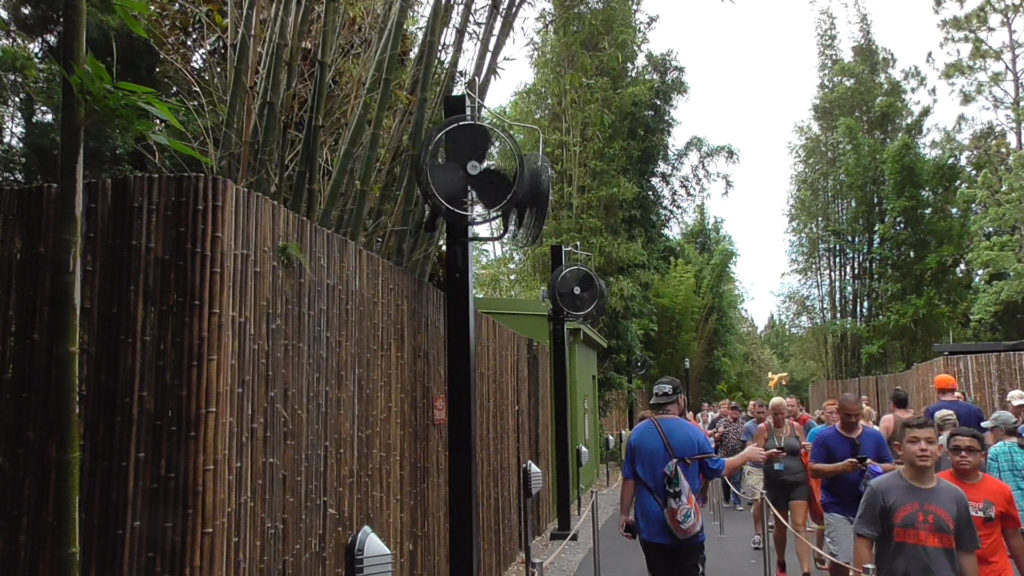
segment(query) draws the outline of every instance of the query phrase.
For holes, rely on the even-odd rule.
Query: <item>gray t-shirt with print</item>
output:
[[[981,547],[966,498],[960,489],[939,478],[933,488],[922,488],[910,483],[897,470],[872,480],[863,496],[854,525],[855,533],[875,541],[875,560],[879,576],[919,576],[924,566],[929,576],[956,576],[960,574],[957,551],[974,552]]]

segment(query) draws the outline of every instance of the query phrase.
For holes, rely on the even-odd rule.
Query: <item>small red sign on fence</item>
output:
[[[447,424],[447,407],[446,400],[444,395],[433,395],[433,424]]]

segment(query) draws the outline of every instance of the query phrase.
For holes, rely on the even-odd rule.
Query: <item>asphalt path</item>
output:
[[[725,535],[720,537],[720,525],[714,523],[710,510],[703,510],[706,538],[706,572],[707,576],[730,575],[759,576],[764,575],[762,552],[751,548],[750,541],[753,531],[750,508],[744,505],[744,512],[727,509],[723,511]],[[623,538],[618,532],[618,514],[612,514],[600,528],[599,558],[601,567],[600,576],[648,576],[640,546],[636,541]],[[787,566],[789,574],[799,576],[800,572],[792,537],[787,544]],[[594,576],[593,548],[580,563],[574,576]],[[819,575],[827,573],[814,569],[812,564],[812,574]],[[771,570],[769,574],[774,576],[774,553]],[[806,532],[808,539],[814,541],[812,532]],[[770,531],[765,543],[770,543]]]

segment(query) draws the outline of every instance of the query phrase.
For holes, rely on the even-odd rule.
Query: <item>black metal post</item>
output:
[[[635,412],[635,405],[636,401],[635,392],[633,386],[634,385],[632,367],[628,375],[627,410],[627,423],[629,430],[632,430],[634,426]]]
[[[520,476],[520,489],[522,496],[523,517],[524,523],[523,527],[524,539],[524,553],[526,576],[530,576],[532,569],[532,533],[531,510],[531,494],[529,488],[529,473],[526,466],[522,466]]]
[[[475,348],[474,307],[472,293],[472,259],[468,238],[468,224],[457,225],[450,221],[446,225],[446,267],[448,408],[449,552],[450,576],[478,576],[481,551],[479,535],[478,473],[475,445],[477,423],[474,380],[475,368]]]
[[[581,462],[577,462],[577,469],[576,467],[578,481],[577,488],[577,495],[576,499],[577,505],[577,515],[578,517],[582,515],[582,510],[581,506],[582,498],[582,492],[584,488],[582,484],[582,473],[583,467]]]
[[[481,551],[479,533],[478,473],[475,443],[477,426],[475,384],[475,337],[472,264],[472,253],[470,249],[468,220],[464,218],[448,218],[446,222],[446,296],[447,364],[449,519],[449,576],[479,576]],[[466,96],[446,96],[444,107],[446,118],[466,112]]]
[[[690,396],[690,359],[686,358],[684,362],[685,374],[685,390],[687,410],[692,411],[691,406],[693,406],[692,400]]]
[[[551,348],[554,422],[555,464],[556,489],[555,494],[557,518],[556,529],[551,532],[550,539],[561,540],[570,537],[571,527],[571,472],[570,461],[572,455],[569,420],[569,392],[567,368],[567,349],[565,327],[565,319],[559,313],[551,312],[549,318]],[[563,245],[552,245],[550,249],[552,275],[564,262]]]

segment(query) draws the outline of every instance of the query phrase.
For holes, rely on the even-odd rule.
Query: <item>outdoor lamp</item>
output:
[[[577,458],[578,466],[581,467],[585,466],[589,461],[589,451],[583,444],[579,444],[577,448]]]
[[[629,436],[629,435],[628,431],[624,430],[620,430],[619,435],[620,440],[620,444],[626,444],[628,440]]]
[[[529,460],[523,465],[522,472],[523,486],[527,497],[535,496],[543,487],[544,483],[542,470]]]
[[[610,451],[614,449],[615,447],[615,440],[614,436],[610,435],[606,435],[605,439],[606,443],[606,449]]]
[[[352,534],[346,547],[345,560],[345,573],[357,576],[368,576],[372,575],[389,576],[393,575],[393,556],[391,552],[369,526],[364,526],[359,532]]]

